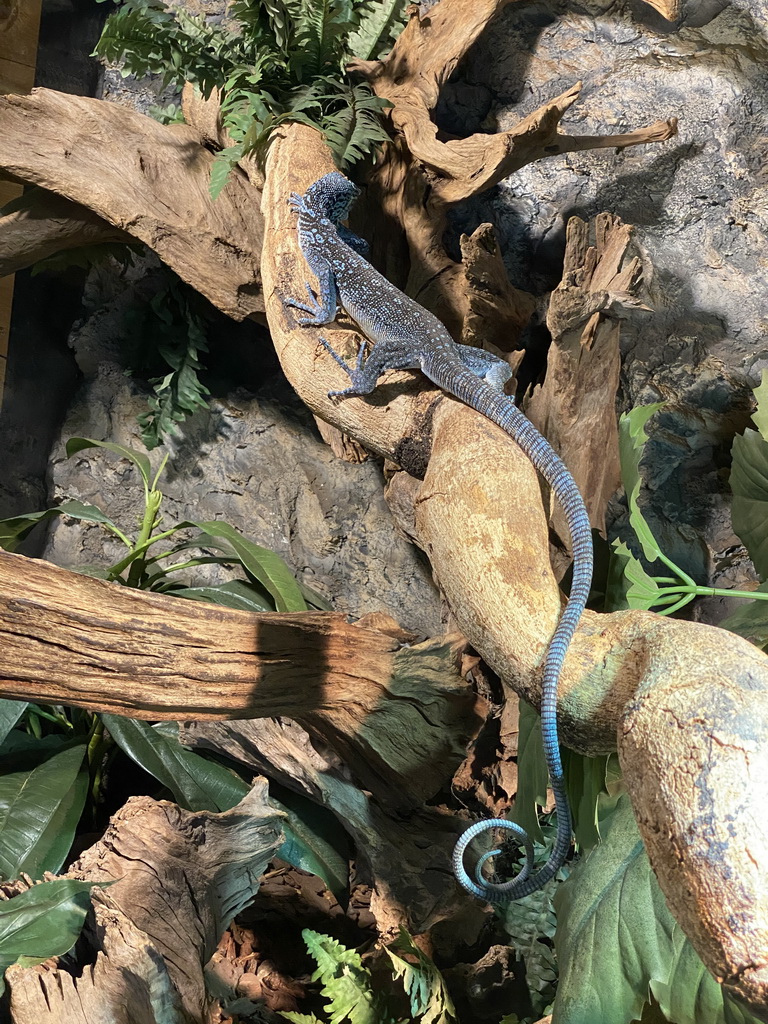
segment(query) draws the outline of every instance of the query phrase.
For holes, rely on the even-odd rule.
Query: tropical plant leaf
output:
[[[726,1005],[732,1013],[735,1003],[705,970],[669,910],[649,863],[626,792],[615,798],[602,798],[601,822],[602,841],[575,868],[555,896],[558,924],[556,947],[560,969],[560,980],[553,1010],[553,1024],[626,1024],[639,1018],[650,991],[658,1002],[665,1017],[679,1024],[726,1024]]]
[[[768,441],[768,370],[763,369],[761,376],[761,383],[753,391],[757,405],[756,411],[752,415],[752,419],[760,434],[764,440]]]
[[[613,611],[631,608],[649,609],[657,603],[659,596],[659,585],[644,569],[640,561],[633,556],[628,546],[616,538],[613,542],[610,556],[605,601],[605,611]]]
[[[112,442],[107,442],[81,437],[71,437],[66,444],[66,454],[68,458],[84,450],[94,447],[103,448],[128,460],[137,467],[142,477],[145,487],[149,490],[151,473],[151,465],[147,456],[142,453]]]
[[[567,795],[573,819],[573,828],[576,841],[583,851],[589,850],[599,842],[600,837],[598,827],[598,807],[600,795],[606,792],[606,773],[611,755],[603,755],[590,757],[564,747],[561,750]]]
[[[401,979],[410,1002],[411,1013],[420,1018],[421,1024],[451,1024],[457,1020],[456,1011],[441,974],[432,961],[414,942],[406,930],[401,925],[399,937],[393,945],[385,949],[390,958],[394,977]],[[395,950],[404,952],[414,959],[415,963],[402,959]]]
[[[36,885],[27,891],[6,901],[0,902],[0,972],[3,976],[6,968],[22,959],[27,966],[42,962],[52,956],[62,955],[72,948],[80,933],[90,906],[90,891],[95,886],[105,887],[113,883],[98,883],[68,879],[57,879]],[[4,979],[0,984],[0,994],[4,989]]]
[[[96,506],[73,500],[64,502],[60,505],[46,510],[0,520],[0,547],[10,552],[15,552],[23,541],[40,522],[62,515],[79,520],[100,523],[114,531],[118,531],[117,525]]]
[[[734,531],[746,546],[759,576],[764,580],[768,579],[768,443],[758,431],[747,429],[742,436],[734,437],[732,452],[733,459],[730,480],[733,497],[731,514]]]
[[[26,749],[10,742],[9,736],[0,757],[0,876],[6,880],[18,878],[23,871],[34,878],[41,878],[44,872],[59,870],[70,848],[87,794],[88,772],[84,764],[86,749],[85,743],[73,744],[66,737],[52,736],[37,740]]]
[[[263,586],[274,599],[276,611],[306,611],[306,604],[296,581],[282,558],[274,552],[247,540],[230,525],[220,521],[200,522],[186,521],[179,524],[179,529],[187,527],[200,529],[206,535],[224,540],[231,545],[244,568]]]
[[[624,486],[630,511],[630,522],[643,549],[643,554],[650,563],[659,557],[660,549],[638,506],[638,501],[642,480],[639,469],[644,447],[648,439],[644,426],[649,420],[665,403],[653,403],[648,405],[634,408],[628,413],[622,414],[619,423],[619,449],[622,481]]]
[[[0,699],[0,756],[2,756],[2,745],[5,741],[7,736],[21,717],[28,705],[28,702],[18,700],[4,699]]]
[[[270,796],[270,802],[288,816],[283,826],[285,841],[276,856],[301,869],[316,875],[322,879],[341,906],[346,906],[348,897],[349,855],[343,851],[347,846],[346,835],[331,812],[307,799],[284,788],[270,785],[279,791],[277,796]]]
[[[250,790],[250,786],[231,771],[182,746],[177,738],[144,722],[104,713],[101,718],[114,740],[126,754],[173,793],[175,799],[181,806],[193,811],[208,810],[220,812],[228,809],[239,803]]]
[[[538,806],[545,806],[547,802],[548,774],[544,752],[540,717],[537,711],[521,698],[519,704],[518,763],[518,788],[514,806],[509,816],[512,820],[524,828],[533,841],[542,843],[544,838],[538,819]]]
[[[196,587],[185,587],[168,591],[174,596],[196,601],[212,603],[230,608],[260,613],[274,611],[274,603],[264,597],[261,588],[257,588],[248,582],[239,580],[235,580],[219,584],[212,584]]]

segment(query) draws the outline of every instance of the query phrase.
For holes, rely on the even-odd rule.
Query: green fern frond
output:
[[[321,994],[330,1000],[325,1009],[328,1015],[328,1024],[341,1024],[345,1021],[355,1024],[394,1024],[394,1019],[386,1010],[382,996],[375,993],[372,988],[370,972],[363,965],[360,955],[353,949],[348,949],[331,937],[304,928],[302,934],[308,950],[318,964],[318,969],[312,976],[312,981],[322,981]]]
[[[406,22],[406,10],[411,0],[364,0],[355,4],[354,15],[356,26],[349,34],[346,45],[350,55],[366,60],[380,57],[390,51]]]
[[[389,139],[381,120],[381,112],[392,104],[374,95],[366,84],[342,87],[332,103],[336,108],[326,112],[320,123],[328,143],[340,168],[345,170],[375,151],[378,146]]]
[[[345,41],[349,32],[354,26],[351,0],[301,0],[300,14],[297,23],[295,47],[289,58],[289,66],[297,82],[304,82],[334,71],[340,79],[345,52]]]
[[[421,1024],[454,1024],[457,1019],[454,1005],[439,971],[432,961],[413,941],[407,931],[401,927],[400,934],[394,946],[386,949],[392,963],[392,970],[396,978],[401,978],[410,1002],[412,1015],[420,1018]],[[403,959],[392,950],[397,949],[408,954],[416,960],[415,964]]]

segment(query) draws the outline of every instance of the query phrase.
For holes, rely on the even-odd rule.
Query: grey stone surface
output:
[[[234,385],[232,371],[210,380],[213,395],[209,412],[196,413],[169,444],[171,456],[162,480],[164,527],[186,519],[201,521],[223,519],[254,541],[283,555],[300,580],[329,600],[335,609],[357,615],[384,610],[410,629],[430,635],[440,631],[440,602],[428,566],[415,547],[399,535],[383,498],[382,468],[375,460],[356,465],[337,459],[319,437],[312,419],[274,366],[274,358],[251,324],[230,327],[236,337],[247,334],[247,343],[255,353],[250,365],[235,352],[233,358],[250,388]],[[111,453],[90,449],[66,460],[62,446],[71,435],[107,440],[143,451],[135,418],[146,409],[146,391],[124,374],[131,357],[131,345],[120,339],[126,307],[145,300],[152,289],[152,265],[136,268],[121,279],[103,269],[92,272],[84,295],[92,308],[70,339],[87,380],[68,412],[50,462],[51,499],[75,498],[101,506],[123,531],[135,536],[143,507],[143,489],[136,470]],[[117,560],[125,550],[100,527],[60,519],[51,526],[42,556],[63,566],[106,566]],[[204,567],[182,576],[191,582],[224,578],[219,567]],[[212,330],[211,345],[236,347],[224,330]],[[153,465],[159,465],[163,449],[152,452]],[[222,316],[215,324],[228,325]]]
[[[751,393],[768,361],[766,336],[768,291],[768,199],[765,142],[768,113],[768,4],[763,0],[720,0],[707,4],[688,4],[678,30],[639,0],[598,1],[581,4],[557,2],[510,5],[479,41],[454,86],[465,130],[477,130],[479,119],[503,129],[582,79],[582,96],[563,119],[562,130],[569,134],[619,133],[671,116],[679,118],[679,136],[662,145],[566,154],[531,164],[460,212],[454,226],[467,231],[485,219],[497,224],[512,281],[542,296],[558,282],[568,216],[592,217],[606,210],[637,226],[635,240],[646,267],[647,297],[655,312],[624,327],[621,409],[664,399],[668,404],[649,428],[654,437],[648,448],[648,516],[669,554],[702,582],[711,577],[742,581],[750,567],[732,565],[739,543],[730,526],[727,468],[733,434],[748,425]],[[615,505],[616,529],[625,533],[622,507]]]

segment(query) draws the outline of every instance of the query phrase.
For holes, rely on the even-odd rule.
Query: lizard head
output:
[[[304,201],[310,208],[331,220],[336,227],[347,218],[350,208],[360,193],[360,189],[340,172],[334,171],[320,178],[310,186],[304,196]]]

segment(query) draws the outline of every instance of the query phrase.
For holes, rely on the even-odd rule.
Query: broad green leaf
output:
[[[70,950],[78,938],[90,906],[90,891],[95,885],[104,886],[112,883],[98,883],[68,879],[58,879],[35,885],[27,891],[0,903],[0,974],[12,964],[23,960],[25,964],[40,963],[52,956],[62,955]],[[4,979],[0,984],[0,994],[4,989]]]
[[[2,745],[8,735],[24,712],[27,706],[27,702],[18,700],[0,699],[0,757],[1,755]]]
[[[177,738],[168,735],[144,722],[104,713],[102,720],[115,741],[126,754],[173,793],[175,799],[181,806],[194,811],[205,810],[224,811],[239,803],[251,788],[248,784],[224,767],[182,746]]]
[[[395,978],[401,978],[407,995],[410,1000],[410,1009],[412,1014],[420,1018],[420,1024],[451,1024],[457,1020],[456,1011],[441,974],[432,961],[413,941],[407,931],[401,925],[399,937],[391,947],[384,947],[392,963],[392,968]],[[407,953],[416,960],[415,964],[398,956],[396,950]]]
[[[743,435],[734,437],[732,452],[733,459],[730,483],[733,494],[732,519],[734,531],[746,546],[760,578],[768,580],[768,442],[756,431],[746,429]]]
[[[59,515],[65,515],[75,519],[101,523],[117,529],[114,523],[96,506],[72,500],[64,502],[60,505],[40,512],[31,513],[0,520],[0,546],[6,550],[12,552],[16,551],[21,543],[38,523]]]
[[[145,486],[149,489],[151,474],[151,464],[146,455],[115,443],[102,441],[81,437],[72,437],[66,442],[66,457],[71,457],[79,452],[92,447],[98,447],[106,449],[133,463],[138,469],[143,479]]]
[[[539,823],[537,805],[545,807],[547,800],[548,775],[543,746],[540,717],[537,711],[521,698],[519,704],[518,762],[518,788],[514,806],[509,816],[511,820],[523,827],[533,841],[541,843],[544,839]]]
[[[639,468],[644,446],[648,439],[644,428],[651,416],[662,407],[664,403],[654,403],[635,408],[619,417],[619,450],[622,480],[625,490],[630,511],[630,522],[641,544],[645,558],[651,563],[659,557],[660,549],[637,504],[642,481]]]
[[[296,867],[314,874],[321,878],[340,904],[346,906],[348,894],[349,857],[342,852],[347,845],[346,835],[333,814],[309,800],[282,787],[275,787],[278,791],[278,797],[270,796],[270,802],[288,815],[283,825],[285,842],[277,853],[278,857]]]
[[[219,584],[213,584],[196,587],[186,587],[169,591],[173,596],[196,601],[212,603],[226,607],[260,613],[274,611],[274,604],[267,601],[262,593],[246,581],[235,580]]]
[[[722,628],[727,629],[743,637],[762,649],[768,648],[768,600],[754,600],[741,603],[736,611],[717,624]],[[757,588],[757,592],[768,593],[768,581],[763,583]]]
[[[598,803],[600,795],[606,791],[606,777],[607,763],[610,755],[603,755],[592,757],[578,753],[567,748],[562,748],[561,752],[568,798],[571,810],[576,841],[584,852],[597,844],[600,838],[598,828]]]
[[[87,790],[87,774],[82,775],[86,744],[73,744],[63,736],[46,737],[49,742],[39,741],[27,749],[4,754],[0,761],[0,875],[7,880],[17,878],[22,871],[38,879],[46,870],[55,871],[59,869],[70,847],[84,803]]]
[[[556,945],[561,977],[553,1012],[553,1024],[626,1024],[639,1018],[650,991],[657,999],[666,1018],[680,1024],[726,1024],[725,1005],[736,1005],[705,970],[671,914],[651,868],[626,793],[601,800],[601,829],[604,839],[576,866],[555,897],[558,922]]]
[[[279,555],[248,540],[227,523],[219,521],[203,522],[186,521],[179,524],[179,528],[187,527],[200,529],[204,534],[223,539],[229,542],[246,570],[257,579],[274,598],[277,611],[306,611],[306,604],[297,583],[285,562]]]
[[[752,414],[752,419],[760,434],[764,440],[768,441],[768,370],[764,369],[761,376],[761,382],[759,386],[753,390],[757,405],[756,411]]]
[[[659,587],[655,580],[646,572],[639,560],[634,557],[626,544],[618,540],[614,540],[611,550],[604,611],[613,611],[631,608],[649,609],[655,605],[659,596]]]

